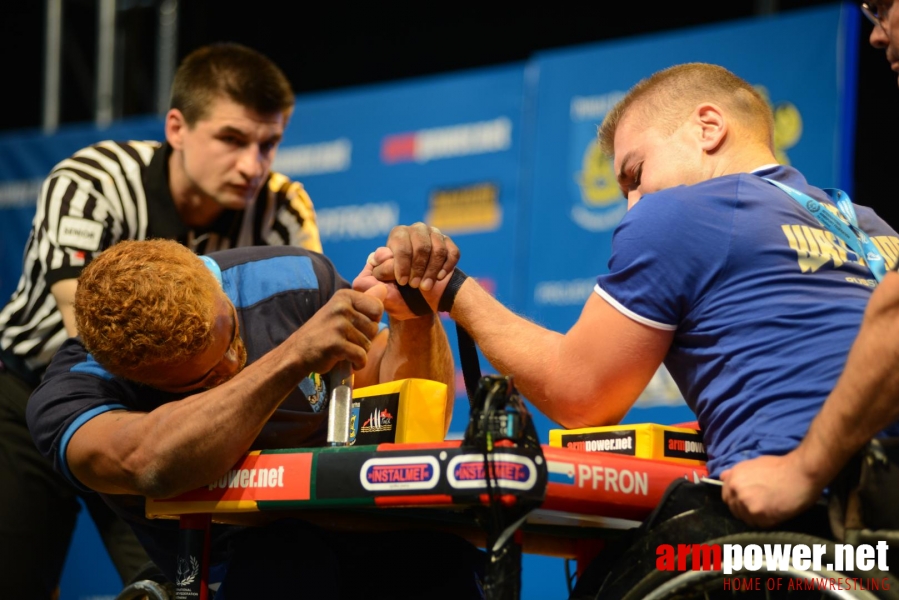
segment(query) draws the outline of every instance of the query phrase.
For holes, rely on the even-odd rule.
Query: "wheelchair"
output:
[[[614,557],[610,564],[595,569],[580,595],[576,586],[572,598],[578,600],[671,600],[735,598],[796,599],[840,598],[847,599],[899,599],[899,582],[890,571],[881,571],[879,557],[875,568],[864,570],[855,565],[836,573],[838,543],[848,546],[853,554],[860,544],[888,543],[885,566],[899,572],[899,440],[874,440],[850,463],[830,486],[828,499],[775,530],[759,530],[735,519],[712,487],[700,488],[684,482],[673,484],[655,512],[618,548],[606,555]],[[824,552],[819,570],[801,570],[789,565],[783,570],[752,569],[742,565],[729,574],[708,567],[710,546],[726,544],[764,548],[767,544],[816,546]],[[664,566],[678,565],[676,570],[660,570],[656,562],[660,544],[668,544],[679,553]],[[696,558],[699,568],[688,570],[693,564],[693,552],[704,552]]]
[[[135,574],[122,590],[115,596],[114,600],[175,600],[175,585],[168,580],[160,569],[150,560]],[[208,588],[207,599],[214,600],[217,589],[217,584],[211,584]]]
[[[167,581],[161,570],[151,561],[146,563],[115,598],[115,600],[174,600],[174,585]]]

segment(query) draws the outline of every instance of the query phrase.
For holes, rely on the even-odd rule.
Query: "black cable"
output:
[[[564,566],[566,579],[566,583],[567,589],[569,596],[573,593],[575,578],[576,580],[576,573],[573,574],[571,571],[571,559],[566,558],[564,562]]]

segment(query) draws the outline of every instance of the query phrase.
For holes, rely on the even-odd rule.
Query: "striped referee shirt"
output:
[[[11,371],[35,384],[58,348],[68,336],[51,289],[53,283],[77,277],[83,267],[99,253],[121,240],[159,238],[175,239],[199,254],[240,246],[261,245],[291,245],[321,252],[321,244],[311,200],[301,184],[273,172],[253,203],[244,210],[226,210],[208,227],[190,228],[180,219],[168,185],[168,159],[172,149],[165,143],[143,141],[116,142],[105,141],[83,149],[56,165],[42,186],[31,233],[24,253],[23,272],[13,296],[0,313],[0,358]]]

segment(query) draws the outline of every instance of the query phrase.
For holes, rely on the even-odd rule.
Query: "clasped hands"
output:
[[[437,228],[419,222],[408,226],[396,226],[391,230],[386,245],[378,248],[368,256],[365,266],[354,280],[352,286],[355,291],[366,292],[377,285],[386,284],[386,295],[383,300],[384,308],[393,319],[405,320],[417,317],[404,300],[397,285],[405,285],[418,290],[435,313],[439,301],[460,258],[460,251],[454,242]]]

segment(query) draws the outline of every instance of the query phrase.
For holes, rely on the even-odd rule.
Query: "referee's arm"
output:
[[[58,309],[62,317],[63,323],[67,333],[71,337],[76,337],[77,331],[73,307],[77,283],[77,279],[65,279],[54,283],[51,287],[51,291],[56,301]]]

